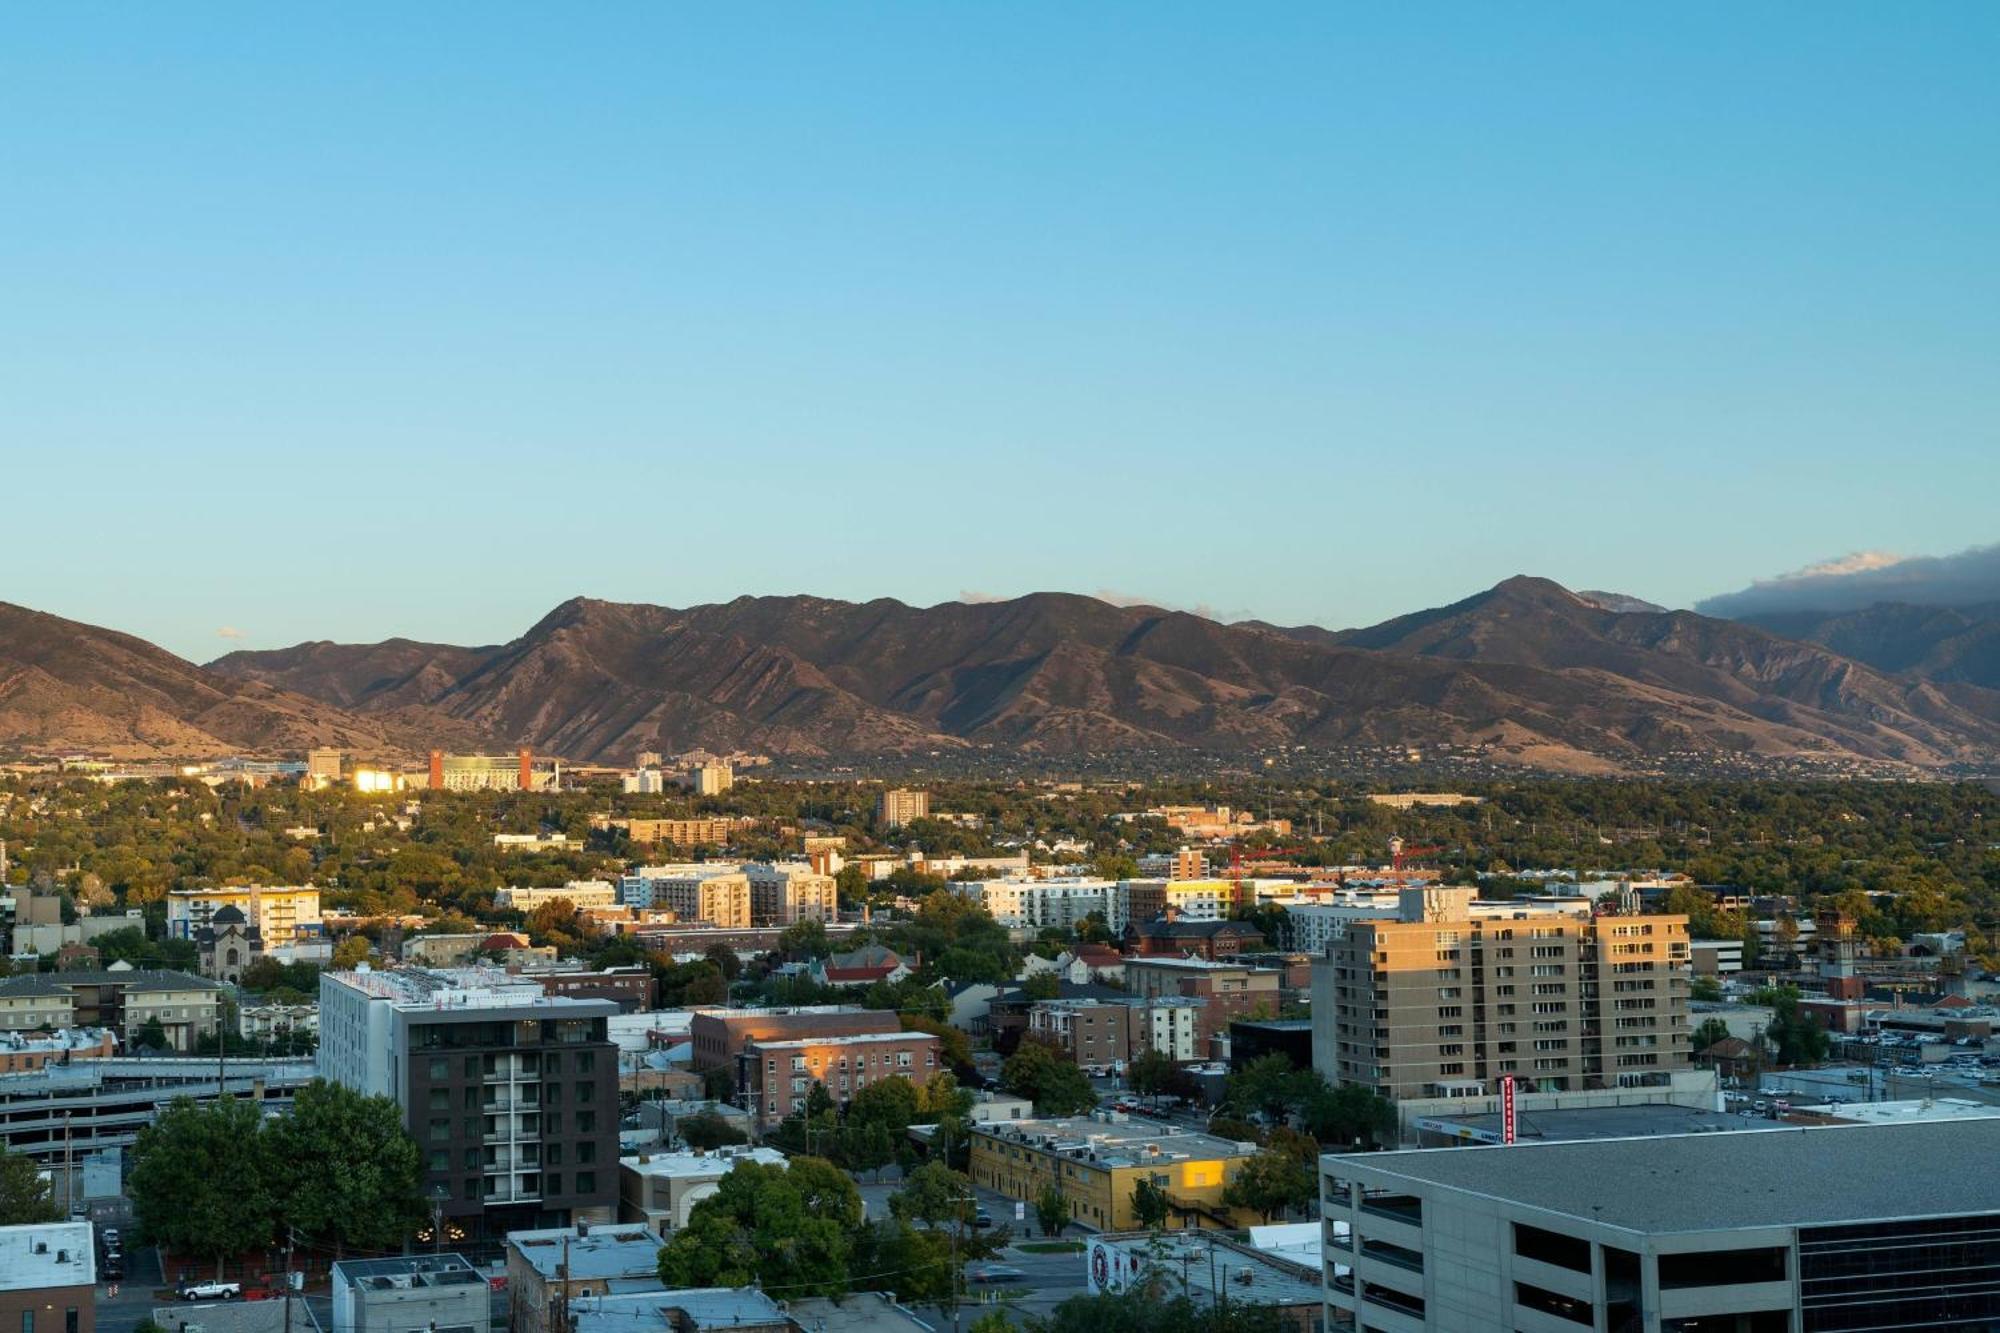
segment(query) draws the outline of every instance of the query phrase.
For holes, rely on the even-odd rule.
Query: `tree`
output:
[[[1064,1054],[1041,1042],[1029,1040],[1022,1042],[1017,1051],[1004,1062],[1001,1071],[1001,1084],[1009,1093],[1033,1100],[1037,1116],[1063,1116],[1079,1114],[1094,1107],[1098,1097],[1084,1072]]]
[[[973,1210],[973,1191],[970,1179],[962,1173],[933,1161],[917,1168],[888,1202],[893,1216],[934,1230],[949,1222],[961,1224],[969,1219]]]
[[[1316,1183],[1313,1167],[1292,1152],[1265,1149],[1243,1163],[1224,1191],[1224,1202],[1230,1206],[1257,1212],[1267,1223],[1280,1214],[1306,1206],[1316,1195]]]
[[[59,1220],[61,1215],[53,1200],[51,1181],[42,1177],[36,1164],[31,1158],[0,1148],[0,1227]]]
[[[253,1100],[230,1098],[203,1107],[184,1097],[176,1100],[137,1136],[128,1188],[142,1234],[150,1241],[190,1255],[215,1258],[219,1269],[224,1259],[268,1245],[273,1233],[273,1200],[267,1185],[261,1110]],[[330,1161],[315,1163],[324,1170]]]
[[[366,936],[354,932],[344,938],[333,948],[331,963],[336,970],[352,970],[369,957],[370,943]]]
[[[1148,1049],[1132,1060],[1127,1067],[1127,1075],[1132,1091],[1140,1096],[1153,1097],[1165,1092],[1174,1083],[1178,1069],[1171,1057],[1156,1049]]]
[[[163,1024],[157,1016],[149,1016],[140,1026],[134,1038],[134,1046],[139,1049],[158,1051],[169,1050],[169,1042]]]
[[[825,924],[817,920],[803,920],[785,928],[778,937],[777,948],[785,957],[797,961],[807,961],[825,958],[831,954],[831,946]]]
[[[1271,1305],[1255,1305],[1233,1299],[1224,1302],[1194,1301],[1179,1293],[1179,1278],[1170,1283],[1162,1279],[1137,1285],[1122,1292],[1073,1297],[1060,1303],[1047,1318],[1029,1320],[1029,1333],[1279,1333],[1294,1326]]]
[[[1697,975],[1691,979],[1690,994],[1692,999],[1702,1001],[1720,1001],[1723,997],[1723,990],[1720,982],[1715,976]]]
[[[1273,1124],[1282,1123],[1308,1100],[1316,1085],[1324,1085],[1313,1071],[1300,1071],[1282,1054],[1273,1053],[1251,1060],[1229,1078],[1225,1102],[1243,1113],[1262,1112]]]
[[[271,1187],[281,1220],[315,1242],[331,1244],[338,1256],[348,1249],[384,1249],[405,1239],[426,1217],[421,1149],[403,1128],[401,1109],[390,1098],[369,1096],[325,1080],[316,1080],[297,1092],[291,1113],[270,1123],[264,1132]]]
[[[906,1077],[893,1076],[875,1080],[856,1091],[848,1103],[845,1119],[851,1128],[873,1124],[880,1125],[892,1137],[901,1138],[919,1114],[921,1095],[918,1088]]]
[[[1132,1194],[1132,1204],[1135,1217],[1141,1226],[1149,1230],[1157,1230],[1164,1226],[1172,1210],[1172,1206],[1164,1190],[1153,1184],[1150,1180],[1141,1178],[1137,1183]]]
[[[1706,1019],[1694,1030],[1691,1040],[1692,1050],[1698,1054],[1719,1042],[1727,1039],[1731,1035],[1727,1024],[1720,1018],[1711,1017]]]
[[[1781,1065],[1809,1065],[1821,1063],[1826,1057],[1829,1044],[1826,1032],[1816,1019],[1799,1011],[1799,991],[1788,987],[1773,992],[1769,1001],[1774,1012],[1764,1036],[1776,1051],[1776,1062]]]
[[[747,1136],[715,1111],[703,1111],[677,1121],[676,1129],[683,1142],[690,1148],[700,1151],[710,1151],[721,1146],[747,1143]]]
[[[1052,1182],[1042,1188],[1035,1201],[1036,1218],[1043,1237],[1058,1236],[1070,1220],[1070,1200],[1059,1184]]]
[[[1021,989],[1025,998],[1036,1001],[1058,999],[1061,993],[1060,978],[1056,971],[1036,971],[1023,981]]]
[[[1397,1133],[1398,1116],[1394,1103],[1371,1089],[1354,1083],[1328,1089],[1323,1082],[1308,1096],[1304,1112],[1304,1123],[1309,1133],[1323,1145],[1345,1147],[1364,1141],[1379,1145],[1392,1143]]]
[[[849,1263],[863,1218],[861,1200],[852,1179],[824,1159],[799,1155],[786,1167],[741,1160],[719,1183],[716,1193],[698,1203],[684,1226],[660,1252],[657,1272],[669,1288],[758,1285],[782,1298],[844,1295],[849,1288]]]
[[[709,946],[704,955],[705,959],[716,966],[723,978],[729,982],[734,982],[742,973],[742,963],[735,951],[726,944],[718,942]]]

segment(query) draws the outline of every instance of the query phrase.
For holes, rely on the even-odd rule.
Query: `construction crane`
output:
[[[1228,877],[1231,883],[1231,895],[1236,904],[1243,905],[1242,882],[1245,876],[1245,865],[1242,843],[1232,841]],[[1258,857],[1293,855],[1299,854],[1306,849],[1295,847],[1255,848]]]
[[[1406,844],[1400,836],[1393,836],[1389,839],[1388,848],[1392,862],[1392,868],[1397,871],[1403,870],[1407,862],[1445,850],[1442,845],[1415,846]]]

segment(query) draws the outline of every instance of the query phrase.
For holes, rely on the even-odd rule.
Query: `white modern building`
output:
[[[553,901],[566,900],[578,909],[616,906],[619,900],[620,888],[607,880],[578,881],[572,880],[559,887],[517,886],[498,889],[495,898],[495,906],[522,911],[529,911]]]

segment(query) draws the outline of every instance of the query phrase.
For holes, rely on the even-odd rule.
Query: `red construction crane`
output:
[[[1238,904],[1242,903],[1242,882],[1245,872],[1243,848],[1240,842],[1232,842],[1228,876],[1232,887],[1232,896]],[[1295,855],[1306,849],[1296,847],[1254,848],[1257,857]]]

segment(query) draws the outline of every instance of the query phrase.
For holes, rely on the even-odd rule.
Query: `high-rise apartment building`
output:
[[[331,1082],[396,1101],[426,1160],[425,1190],[443,1187],[445,1214],[477,1240],[527,1228],[612,1220],[618,1197],[618,1052],[607,1031],[616,1002],[548,995],[537,982],[488,968],[404,968],[392,971],[331,972],[321,975],[318,1073]]]
[[[1689,1064],[1689,946],[1684,915],[1594,917],[1546,912],[1474,914],[1470,888],[1404,889],[1397,919],[1351,922],[1314,965],[1315,1063],[1334,1082],[1365,1085],[1394,1099],[1486,1094],[1512,1074],[1525,1090],[1560,1091],[1647,1084]]]
[[[740,868],[749,884],[751,923],[756,926],[787,926],[808,920],[832,922],[838,917],[837,886],[832,876],[816,872],[810,865],[794,862],[778,863],[744,863]]]
[[[876,822],[882,828],[897,828],[929,816],[929,794],[925,790],[887,789],[878,796],[876,806]]]
[[[718,795],[727,791],[733,786],[733,773],[730,764],[719,762],[693,764],[689,772],[689,787],[693,794],[701,796]]]
[[[750,928],[752,921],[750,878],[738,866],[727,863],[685,863],[641,867],[619,881],[619,897],[625,905],[637,908],[670,911],[682,922],[703,922],[726,929]]]
[[[170,891],[167,898],[166,925],[169,938],[193,940],[209,925],[215,913],[226,907],[235,907],[257,928],[267,948],[284,948],[319,936],[322,930],[321,891],[315,886],[249,886]]]

